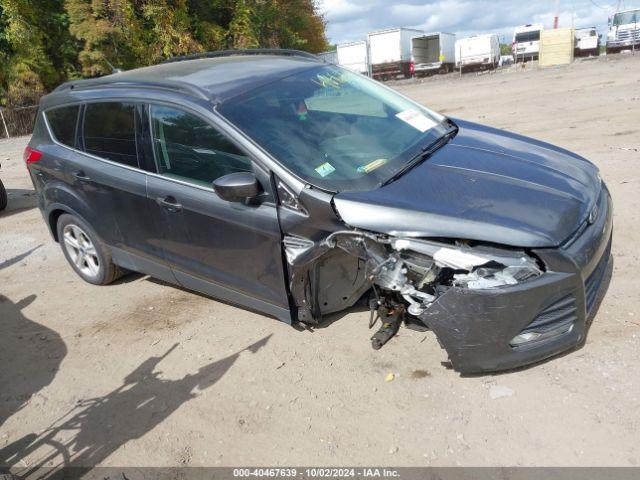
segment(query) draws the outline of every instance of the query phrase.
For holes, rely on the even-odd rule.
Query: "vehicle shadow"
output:
[[[587,339],[591,328],[610,286],[613,274],[615,260],[611,254],[607,267],[603,276],[601,286],[598,293],[593,307],[586,320],[585,331],[584,337],[580,343],[573,348],[537,362],[529,364],[524,366],[497,372],[492,372],[472,374],[461,374],[460,376],[464,378],[472,378],[486,376],[499,376],[528,370],[550,362],[555,361],[564,357],[570,355],[583,348]],[[449,362],[443,362],[443,367],[452,368]]]
[[[37,196],[35,190],[31,189],[6,189],[8,197],[8,203],[6,209],[0,212],[0,218],[5,218],[18,213],[37,207]]]
[[[21,261],[30,255],[35,251],[44,245],[41,244],[23,253],[13,257],[0,263],[0,270],[7,268]]]
[[[53,476],[64,467],[92,467],[98,465],[127,442],[140,438],[160,424],[181,406],[218,382],[244,352],[255,353],[268,343],[270,335],[233,354],[204,366],[194,373],[177,380],[164,379],[156,368],[180,344],[175,344],[162,355],[149,358],[124,378],[122,385],[103,396],[81,401],[70,411],[39,434],[29,434],[0,450],[0,467],[9,468],[20,477],[38,476],[38,478]],[[32,454],[38,461],[25,461]]]
[[[52,330],[27,318],[23,313],[24,309],[36,300],[36,295],[31,295],[15,303],[0,294],[0,425],[24,407],[32,396],[52,382],[67,351],[66,346],[59,334]]]

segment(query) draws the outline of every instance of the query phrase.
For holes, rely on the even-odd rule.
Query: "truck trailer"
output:
[[[337,46],[337,57],[338,65],[357,73],[365,74],[365,75],[369,73],[369,66],[367,42],[363,41],[356,42],[346,43]]]
[[[368,34],[368,39],[372,76],[377,79],[387,79],[394,78],[400,74],[409,79],[413,74],[412,49],[412,38],[423,35],[423,31],[414,29],[404,28],[395,28],[393,29],[380,30]]]
[[[412,60],[414,64],[414,69],[415,75],[428,75],[436,73],[444,73],[452,71],[455,65],[455,34],[440,32],[436,32],[412,38]]]
[[[481,68],[486,69],[495,69],[499,64],[501,55],[499,38],[497,34],[487,34],[474,36],[457,40],[455,44],[455,50],[456,68],[463,69]]]

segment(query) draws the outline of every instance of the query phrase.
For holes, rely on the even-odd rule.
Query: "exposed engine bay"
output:
[[[291,271],[291,291],[297,307],[299,321],[313,325],[319,323],[324,315],[342,310],[351,306],[367,292],[371,292],[369,306],[371,312],[370,329],[380,320],[382,326],[372,338],[373,349],[379,349],[396,333],[403,321],[409,328],[425,329],[430,328],[424,315],[439,297],[452,288],[475,290],[493,289],[521,283],[542,274],[544,268],[541,262],[523,250],[501,248],[464,241],[445,242],[408,238],[399,238],[354,230],[334,232],[319,243],[295,237],[285,237],[285,251]]]

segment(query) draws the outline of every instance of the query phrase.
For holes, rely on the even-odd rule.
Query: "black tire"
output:
[[[76,273],[84,280],[89,283],[96,285],[107,285],[123,275],[124,272],[113,262],[109,248],[95,232],[91,226],[83,220],[73,215],[68,214],[64,214],[59,217],[57,224],[57,235],[62,250],[67,260]],[[65,239],[65,230],[68,226],[70,231],[78,229],[90,242],[94,249],[95,253],[90,256],[98,261],[94,263],[89,267],[90,260],[82,261],[78,262],[74,261],[74,255],[77,259],[81,254],[78,249],[74,249]],[[95,274],[86,273],[91,268],[95,268]],[[83,270],[77,263],[84,264]]]
[[[0,183],[0,211],[2,211],[7,207],[8,199],[7,192],[1,180]]]

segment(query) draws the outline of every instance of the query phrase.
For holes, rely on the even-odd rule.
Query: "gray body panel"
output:
[[[452,141],[428,159],[391,184],[371,191],[339,193],[334,199],[336,210],[349,226],[398,236],[463,238],[521,247],[551,247],[560,245],[584,222],[595,204],[600,187],[597,169],[586,160],[559,148],[517,135],[466,122],[459,121],[460,131]]]

